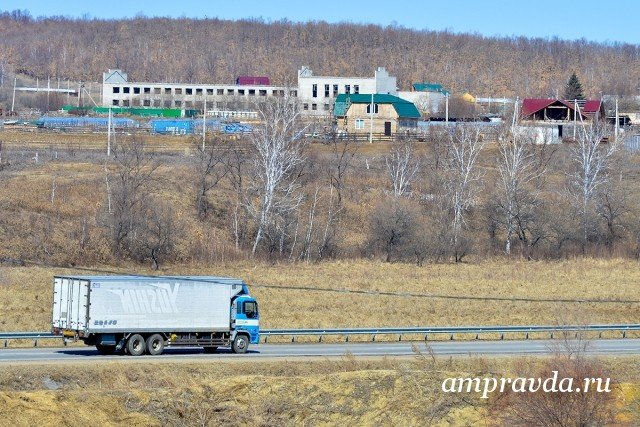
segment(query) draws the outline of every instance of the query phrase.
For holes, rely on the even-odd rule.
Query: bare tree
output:
[[[460,261],[464,253],[460,248],[462,230],[466,223],[465,216],[470,207],[474,204],[481,184],[482,174],[478,167],[477,162],[480,153],[485,145],[479,127],[471,125],[458,125],[449,135],[449,142],[445,148],[445,156],[442,160],[443,174],[443,188],[449,208],[452,212],[451,227],[451,245],[456,262]]]
[[[273,213],[277,211],[282,213],[296,208],[300,201],[296,193],[299,187],[297,181],[296,168],[304,162],[303,149],[305,144],[299,119],[300,114],[296,103],[288,96],[274,98],[264,103],[259,106],[259,113],[262,123],[250,134],[250,141],[253,151],[253,192],[256,200],[250,200],[249,209],[256,221],[256,232],[251,254],[255,253],[273,219]]]
[[[414,159],[414,143],[409,141],[394,146],[389,156],[385,157],[385,161],[392,184],[394,197],[402,197],[408,193],[410,186],[416,175],[420,167],[419,162]]]
[[[227,174],[229,170],[229,165],[226,159],[228,153],[225,147],[217,137],[210,138],[203,151],[198,143],[196,157],[193,167],[195,178],[194,184],[196,192],[196,207],[199,218],[206,218],[210,209],[211,205],[208,199],[208,193],[213,189],[217,187],[220,182]]]
[[[608,134],[607,128],[602,124],[596,122],[581,128],[578,133],[576,144],[570,150],[570,157],[574,170],[568,173],[567,189],[575,210],[581,221],[581,233],[583,250],[594,227],[594,208],[593,203],[598,190],[609,181],[609,167],[612,157],[619,148],[619,143],[615,140],[608,143],[603,143]]]
[[[506,232],[505,250],[506,254],[510,254],[513,237],[516,233],[522,241],[526,241],[528,228],[524,223],[538,203],[539,199],[541,177],[545,172],[553,150],[548,149],[548,144],[544,140],[542,144],[535,144],[534,136],[524,128],[510,128],[500,139],[498,145],[500,155],[497,159],[500,176],[498,210],[503,218],[502,222]]]

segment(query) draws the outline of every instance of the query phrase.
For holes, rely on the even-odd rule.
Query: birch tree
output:
[[[416,175],[419,169],[419,162],[414,159],[414,144],[411,142],[407,142],[400,145],[395,145],[390,154],[385,159],[387,169],[392,185],[394,197],[401,197],[408,194],[410,186]]]
[[[442,162],[443,172],[443,188],[451,214],[451,244],[456,262],[460,261],[465,254],[460,245],[461,241],[461,235],[463,228],[466,224],[466,214],[475,201],[481,184],[482,174],[477,164],[479,155],[485,145],[479,127],[471,125],[459,125],[449,133],[449,139]]]
[[[608,130],[603,124],[593,123],[587,126],[583,126],[578,132],[576,144],[570,148],[570,160],[573,165],[573,171],[568,174],[567,190],[581,223],[581,234],[583,249],[595,225],[592,214],[597,191],[609,181],[609,168],[612,158],[619,148],[619,143],[613,140],[608,143],[603,142],[608,135]]]
[[[534,136],[525,129],[517,128],[510,128],[498,142],[499,154],[497,159],[500,176],[499,185],[499,197],[498,208],[506,234],[505,245],[505,253],[510,255],[512,242],[515,234],[528,245],[528,220],[539,199],[540,187],[540,179],[546,170],[552,152],[545,141],[541,144],[535,144]]]
[[[265,232],[273,219],[274,211],[285,212],[295,209],[301,202],[297,194],[299,186],[295,172],[297,167],[304,162],[303,150],[304,146],[303,130],[300,124],[300,114],[296,103],[288,96],[274,98],[264,103],[259,106],[259,115],[262,123],[254,129],[250,136],[250,141],[253,152],[253,180],[254,200],[250,200],[249,209],[255,219],[256,227],[256,232],[252,249],[254,255],[265,234]]]

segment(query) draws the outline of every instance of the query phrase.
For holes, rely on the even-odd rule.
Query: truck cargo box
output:
[[[123,276],[56,276],[54,280],[54,294],[52,324],[53,328],[63,331],[73,331],[79,335],[130,332],[171,331],[195,332],[230,331],[230,321],[231,299],[237,295],[248,294],[247,286],[242,280],[219,277],[200,276],[196,277],[184,276],[169,277]]]

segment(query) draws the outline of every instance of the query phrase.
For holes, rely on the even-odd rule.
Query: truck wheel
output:
[[[159,334],[154,334],[147,338],[146,343],[146,348],[149,355],[159,355],[163,353],[164,347],[164,338]]]
[[[249,340],[247,336],[243,334],[238,334],[235,338],[232,345],[232,350],[234,353],[241,354],[246,353],[247,350],[249,345]]]
[[[208,354],[216,353],[218,347],[214,346],[207,346],[205,347],[204,348],[204,352]]]
[[[139,356],[145,353],[146,347],[145,339],[139,334],[132,334],[127,341],[126,348],[129,354],[133,356]]]
[[[113,345],[108,345],[96,344],[96,348],[99,353],[103,355],[110,355],[114,353],[117,346]]]

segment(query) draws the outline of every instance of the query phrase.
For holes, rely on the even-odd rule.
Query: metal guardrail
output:
[[[291,337],[291,341],[295,342],[297,337],[304,336],[317,336],[320,343],[325,336],[342,336],[347,343],[351,335],[370,335],[373,342],[378,335],[397,335],[400,342],[404,335],[424,335],[424,340],[428,340],[429,335],[449,335],[449,339],[453,340],[456,334],[475,335],[475,339],[479,339],[481,334],[500,334],[500,340],[504,339],[504,334],[524,334],[524,339],[529,339],[529,335],[533,333],[548,333],[552,340],[555,333],[580,332],[597,332],[600,338],[603,332],[620,332],[625,339],[628,331],[640,331],[640,324],[596,324],[592,325],[542,325],[520,326],[469,326],[447,327],[409,327],[387,328],[361,328],[295,329],[266,329],[259,332],[264,338],[263,342],[267,342],[269,337],[282,336]],[[6,348],[10,340],[34,340],[34,346],[38,346],[38,341],[44,339],[58,339],[62,337],[46,332],[0,332],[0,340]]]

